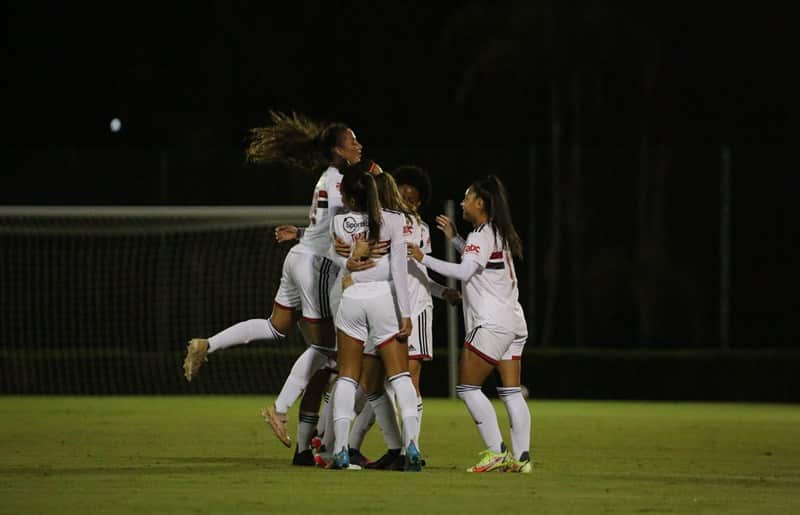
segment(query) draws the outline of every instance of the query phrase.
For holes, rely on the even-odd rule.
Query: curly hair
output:
[[[415,188],[419,191],[421,206],[427,205],[431,197],[432,188],[430,179],[427,173],[421,167],[408,165],[399,167],[392,172],[396,182],[399,185],[407,185]]]
[[[328,123],[316,121],[294,112],[287,114],[270,110],[270,122],[267,126],[251,128],[245,152],[247,162],[260,164],[281,163],[308,171],[317,171],[326,168],[333,159],[333,148],[339,144],[341,137],[349,127],[342,123]]]

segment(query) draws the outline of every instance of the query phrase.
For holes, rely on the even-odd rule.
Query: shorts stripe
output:
[[[475,347],[469,342],[465,341],[465,345],[466,349],[470,350],[484,360],[493,365],[498,365],[499,361],[485,354]]]
[[[325,319],[331,317],[331,312],[328,288],[329,290],[329,277],[332,261],[326,258],[322,258],[322,262],[320,269],[318,288],[320,312],[321,318]]]

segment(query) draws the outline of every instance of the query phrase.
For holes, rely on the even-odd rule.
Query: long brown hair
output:
[[[356,210],[367,214],[368,218],[368,239],[371,243],[375,243],[379,240],[381,223],[382,223],[381,206],[375,182],[372,175],[367,173],[355,170],[351,170],[344,174],[341,183],[341,192],[343,196],[352,201]]]
[[[510,211],[506,189],[498,177],[490,174],[487,178],[474,181],[470,187],[473,193],[484,201],[484,210],[489,220],[493,224],[495,231],[499,231],[503,243],[508,245],[512,255],[522,259],[523,253],[521,240],[513,224]]]
[[[348,126],[342,123],[328,123],[316,121],[295,112],[288,114],[270,110],[268,126],[251,128],[245,152],[246,162],[264,164],[277,162],[308,171],[322,171],[334,160],[333,150],[339,143]]]
[[[383,173],[374,176],[381,205],[383,208],[396,211],[402,212],[410,223],[412,218],[420,221],[419,215],[406,203],[401,194],[395,180],[391,174]]]

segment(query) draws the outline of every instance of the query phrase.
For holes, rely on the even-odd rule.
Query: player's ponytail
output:
[[[290,114],[270,111],[270,123],[266,126],[251,129],[245,153],[247,162],[260,164],[281,163],[297,168],[309,171],[321,171],[334,160],[333,150],[348,127],[344,124],[336,123],[327,124],[315,121],[294,112]]]
[[[349,169],[343,174],[343,178],[341,184],[341,192],[343,196],[352,201],[353,205],[357,211],[367,213],[368,217],[368,239],[371,243],[375,243],[379,240],[382,217],[381,214],[381,207],[375,182],[372,175],[357,170]]]
[[[470,187],[473,192],[484,201],[484,210],[489,220],[500,234],[504,244],[508,246],[513,256],[522,259],[523,253],[521,240],[513,224],[506,189],[498,177],[493,174],[486,178],[474,182]]]
[[[404,214],[409,224],[414,218],[419,222],[420,218],[406,203],[401,194],[393,176],[389,174],[384,173],[374,176],[381,205],[383,208],[400,212]]]

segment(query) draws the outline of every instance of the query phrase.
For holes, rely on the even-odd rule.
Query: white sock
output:
[[[417,407],[417,396],[409,372],[404,372],[388,378],[395,392],[400,413],[403,424],[403,448],[407,448],[411,442],[415,440],[419,430],[419,425]]]
[[[527,404],[522,395],[520,387],[498,387],[497,392],[504,403],[508,414],[511,428],[510,433],[512,449],[515,459],[519,459],[522,454],[530,449],[531,415]]]
[[[277,412],[286,413],[289,409],[300,396],[308,384],[314,374],[327,363],[329,357],[312,347],[308,347],[296,360],[275,402],[275,408]]]
[[[464,401],[472,417],[487,448],[493,452],[502,452],[502,439],[497,418],[496,413],[490,401],[481,390],[481,386],[465,385],[457,385],[457,396]]]
[[[270,340],[277,341],[285,338],[285,335],[276,330],[271,323],[271,319],[267,320],[261,319],[251,319],[236,324],[216,334],[208,339],[209,347],[208,354],[232,346],[242,344],[246,344],[254,340]]]
[[[417,398],[417,416],[418,420],[417,429],[417,434],[414,439],[417,445],[418,449],[420,448],[419,439],[421,431],[421,427],[423,412],[423,400],[420,394]]]
[[[321,439],[322,440],[322,444],[325,448],[324,456],[329,457],[332,453],[335,434],[334,425],[334,395],[335,395],[337,379],[332,387],[330,395],[329,408],[327,414],[323,420],[324,428]]]
[[[393,406],[388,397],[383,392],[379,392],[368,395],[368,398],[378,424],[383,434],[384,439],[388,449],[400,449],[402,446],[402,437]]]
[[[310,412],[300,412],[299,417],[297,431],[297,442],[298,450],[301,451],[308,449],[310,446],[310,442],[315,432],[319,417],[316,413]]]
[[[324,436],[326,428],[326,420],[332,407],[331,398],[331,392],[324,392],[324,402],[316,428],[317,437],[321,438]]]
[[[349,442],[349,449],[360,449],[367,433],[375,422],[376,418],[375,413],[370,402],[365,402],[361,410],[355,418],[350,433]]]
[[[333,414],[334,428],[334,439],[333,452],[338,453],[343,449],[347,449],[347,445],[349,437],[350,425],[353,418],[355,398],[355,393],[359,383],[348,377],[339,377],[334,394]]]

